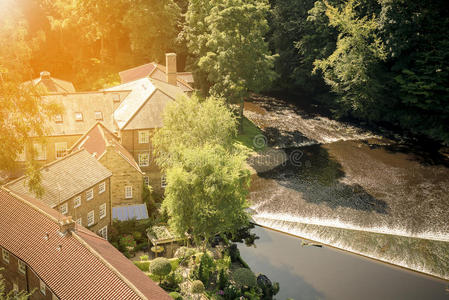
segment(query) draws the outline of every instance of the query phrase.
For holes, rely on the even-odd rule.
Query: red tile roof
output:
[[[9,251],[27,264],[45,283],[52,292],[60,299],[165,299],[171,299],[166,292],[159,287],[108,242],[81,226],[76,225],[76,232],[62,236],[59,232],[58,218],[63,218],[60,214],[32,197],[21,197],[1,188],[0,193],[0,246]]]

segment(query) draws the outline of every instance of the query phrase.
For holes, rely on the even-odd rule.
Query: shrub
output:
[[[125,235],[120,238],[119,245],[125,250],[129,247],[135,248],[136,247],[136,243],[132,235]]]
[[[180,272],[178,272],[172,271],[166,278],[166,280],[162,282],[160,286],[165,290],[168,291],[175,291],[175,292],[180,290],[179,288],[179,284],[182,282],[183,278]]]
[[[231,285],[228,285],[224,290],[224,297],[227,299],[234,299],[239,297],[240,295],[239,291],[238,290],[235,286]]]
[[[234,271],[232,275],[233,281],[234,279],[235,283],[241,287],[247,286],[245,287],[256,287],[257,285],[256,277],[250,269],[244,268],[239,268]]]
[[[170,273],[172,268],[170,262],[167,258],[159,257],[161,258],[157,258],[152,261],[151,262],[149,268],[149,272],[159,277],[159,282],[161,282],[162,278],[169,274]]]
[[[140,258],[141,261],[145,261],[149,260],[149,256],[147,255],[144,255],[140,256]]]
[[[228,279],[224,269],[221,269],[219,274],[218,287],[219,289],[223,290],[226,286],[228,282]]]
[[[214,261],[211,256],[207,253],[205,253],[201,256],[199,266],[196,270],[196,272],[195,277],[203,282],[204,285],[208,285],[210,276],[215,270],[215,265]]]
[[[231,244],[228,249],[229,255],[231,259],[232,262],[237,262],[239,260],[240,256],[240,254],[239,249],[238,249],[236,244]]]
[[[195,249],[183,246],[179,248],[176,251],[174,256],[177,258],[181,258],[182,259],[187,258],[195,254],[196,253]]]
[[[169,296],[176,300],[181,300],[184,298],[177,292],[172,292],[168,294],[170,295]]]
[[[200,280],[196,280],[192,282],[191,289],[191,293],[195,294],[199,294],[204,292],[205,290],[204,284]]]
[[[138,241],[142,241],[142,233],[138,231],[134,231],[132,234],[135,240]]]
[[[150,262],[146,261],[145,262],[141,261],[134,261],[133,263],[141,270],[145,272],[148,272],[149,270]]]

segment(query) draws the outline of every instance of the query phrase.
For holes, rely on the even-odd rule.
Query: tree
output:
[[[210,237],[226,232],[234,233],[240,228],[248,223],[248,217],[245,211],[247,207],[246,199],[248,192],[250,174],[246,168],[244,155],[231,153],[221,146],[207,144],[201,147],[184,149],[181,155],[167,171],[167,184],[163,206],[170,216],[169,225],[180,234],[187,232],[191,234],[197,244],[201,244],[205,247]]]
[[[257,92],[269,87],[271,81],[276,77],[273,70],[274,56],[270,55],[267,44],[264,38],[268,30],[267,15],[269,8],[267,0],[215,0],[211,1],[193,0],[189,4],[183,33],[192,60],[191,67],[195,76],[195,82],[200,87],[204,94],[210,94],[224,98],[230,102],[240,104],[250,91]],[[241,112],[244,108],[241,104]]]
[[[374,15],[371,17],[366,16],[358,17],[356,10],[358,4],[355,0],[351,0],[346,3],[342,9],[332,6],[328,3],[324,2],[326,6],[326,15],[329,19],[329,25],[338,29],[339,33],[335,51],[328,57],[324,59],[317,59],[314,63],[315,67],[314,71],[321,70],[326,82],[331,88],[333,92],[337,94],[339,102],[344,112],[350,112],[357,116],[375,119],[379,117],[372,113],[378,111],[369,109],[378,105],[377,101],[378,95],[383,93],[383,86],[379,80],[375,76],[377,67],[386,59],[386,54],[383,42],[377,34],[378,26],[378,21]]]
[[[149,272],[159,277],[160,284],[161,280],[171,272],[172,268],[170,262],[167,258],[160,257],[155,259],[150,263],[149,270]]]
[[[223,100],[212,97],[203,100],[198,97],[194,96],[189,98],[185,97],[180,99],[165,108],[163,119],[165,125],[154,134],[152,141],[155,151],[156,160],[159,166],[163,169],[168,168],[171,164],[171,160],[180,156],[186,147],[200,147],[206,144],[216,145],[220,145],[229,150],[233,149],[234,139],[237,133],[237,122],[234,116],[226,106]]]

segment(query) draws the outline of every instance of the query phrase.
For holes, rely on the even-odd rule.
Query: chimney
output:
[[[167,83],[174,85],[177,85],[177,68],[176,53],[166,53],[166,79]]]
[[[71,216],[67,216],[69,217],[65,217],[59,221],[60,233],[63,236],[75,230],[75,225],[77,224],[73,220]]]
[[[51,74],[49,73],[51,72],[46,71],[42,71],[40,74],[40,78],[43,79],[50,79]]]

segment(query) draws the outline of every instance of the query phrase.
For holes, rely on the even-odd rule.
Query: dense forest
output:
[[[447,34],[449,26],[449,9],[444,0],[368,0],[364,1],[346,0],[249,0],[112,0],[9,0],[1,2],[0,17],[0,74],[21,74],[23,79],[36,78],[41,70],[48,70],[55,77],[72,81],[79,91],[95,89],[118,82],[118,71],[152,61],[163,62],[165,52],[177,52],[179,69],[193,70],[197,86],[205,93],[214,93],[234,101],[245,98],[249,92],[275,91],[293,95],[296,100],[310,99],[328,108],[337,117],[348,117],[365,122],[390,126],[444,143],[449,145],[449,40]]]

